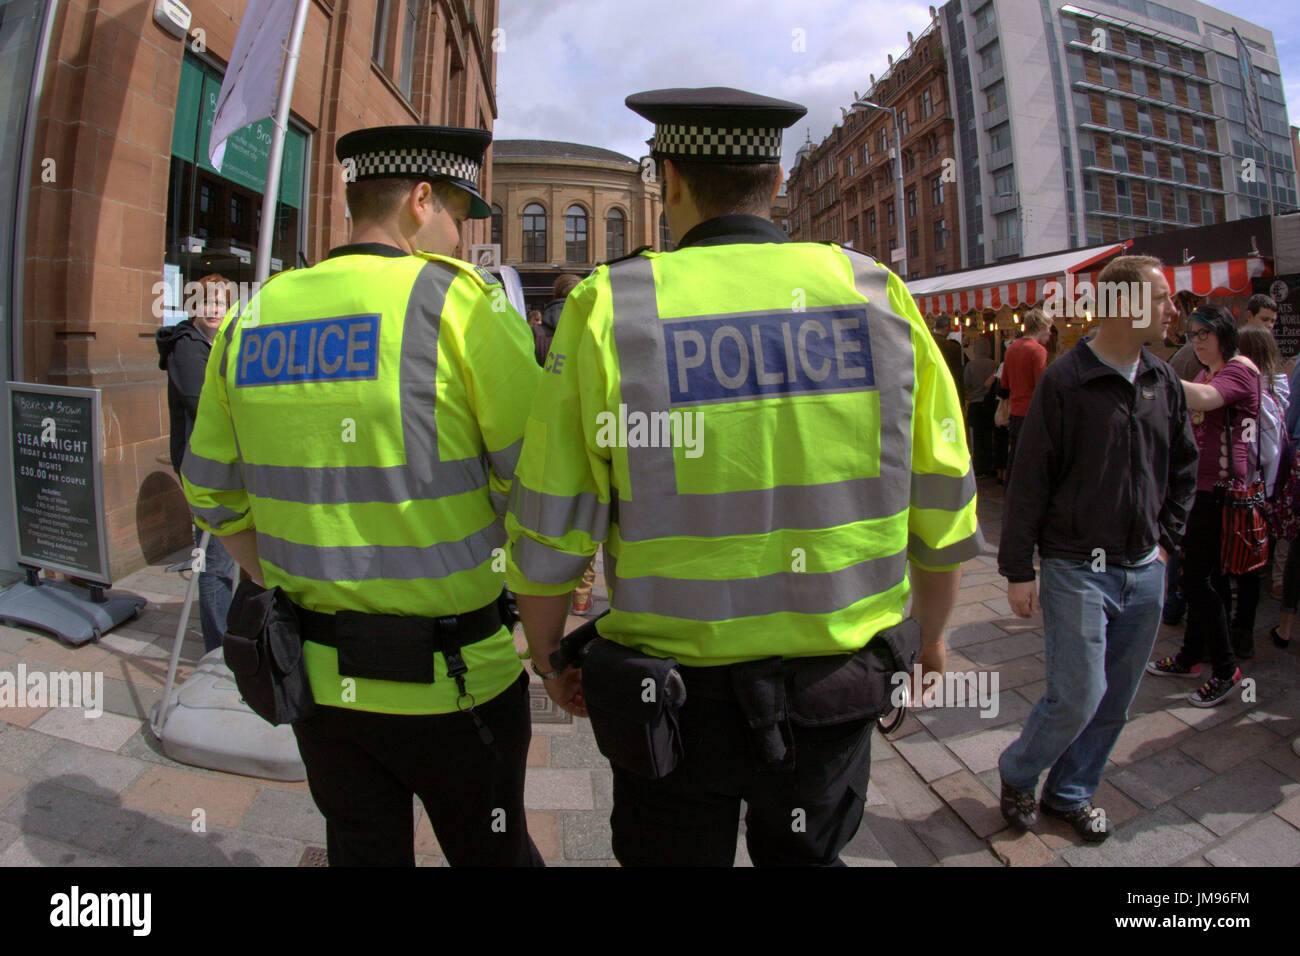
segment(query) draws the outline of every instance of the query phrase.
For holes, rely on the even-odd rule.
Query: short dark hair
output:
[[[780,183],[782,171],[780,165],[775,163],[705,163],[670,157],[665,157],[671,160],[690,192],[700,213],[707,218],[734,213],[748,213],[769,218],[771,213],[771,200]],[[656,166],[662,166],[664,156],[655,155]]]
[[[1224,360],[1230,359],[1238,352],[1238,330],[1234,319],[1230,312],[1222,306],[1205,304],[1199,307],[1188,317],[1188,326],[1195,322],[1204,325],[1214,333],[1218,341],[1221,354]]]
[[[1262,309],[1268,309],[1277,312],[1278,308],[1277,302],[1269,295],[1263,293],[1252,295],[1248,301],[1246,307],[1246,311],[1251,315],[1258,315]]]
[[[579,276],[569,273],[563,273],[555,281],[553,287],[553,294],[556,299],[562,299],[567,297],[572,290],[581,280]]]
[[[445,203],[449,192],[457,188],[445,180],[432,181],[416,178],[383,178],[360,181],[353,181],[346,184],[346,200],[353,222],[383,220],[389,217],[410,192],[422,182],[429,181],[434,195]]]

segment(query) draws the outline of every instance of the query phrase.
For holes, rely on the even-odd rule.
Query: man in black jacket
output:
[[[1098,332],[1047,368],[1036,389],[1019,437],[1025,453],[1017,453],[1006,494],[998,570],[1008,581],[1008,599],[1016,615],[1029,618],[1041,599],[1046,653],[1046,691],[1029,716],[1021,736],[1001,755],[1002,813],[1011,824],[1026,829],[1036,822],[1034,793],[1040,772],[1050,767],[1039,805],[1045,814],[1066,820],[1086,842],[1101,842],[1110,834],[1104,812],[1091,805],[1107,759],[1120,733],[1157,634],[1163,600],[1165,563],[1181,539],[1194,494],[1198,453],[1181,384],[1170,366],[1143,348],[1145,340],[1161,336],[1176,311],[1158,259],[1128,255],[1112,261],[1098,277],[1099,294],[1121,282],[1128,296],[1120,315],[1101,315]],[[1036,595],[1033,556],[1037,544],[1043,581]]]
[[[213,273],[199,279],[202,296],[192,318],[156,331],[156,344],[160,356],[159,367],[168,373],[168,402],[170,417],[170,458],[178,476],[195,419],[212,340],[219,330],[229,303],[230,284],[223,276]],[[226,618],[233,592],[234,562],[216,535],[211,535],[199,572],[200,614],[205,653],[223,645]],[[201,537],[199,528],[191,527],[196,547]]]

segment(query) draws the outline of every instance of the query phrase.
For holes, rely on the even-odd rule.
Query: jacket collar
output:
[[[1120,375],[1115,369],[1101,361],[1085,339],[1080,339],[1071,351],[1071,358],[1076,364],[1081,384],[1106,375]],[[1135,378],[1139,378],[1156,368],[1155,360],[1144,344],[1139,355],[1137,372]]]
[[[784,232],[769,220],[749,214],[728,214],[700,222],[686,233],[676,247],[705,246],[738,243],[785,243],[790,241]]]
[[[331,249],[326,258],[333,258],[348,255],[372,255],[397,258],[409,255],[408,253],[395,246],[385,243],[371,242],[347,244]]]

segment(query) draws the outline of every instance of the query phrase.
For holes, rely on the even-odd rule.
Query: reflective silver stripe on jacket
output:
[[[435,579],[478,568],[493,557],[493,549],[503,546],[506,538],[499,522],[494,522],[483,529],[460,540],[423,546],[320,546],[292,542],[258,530],[259,556],[292,576],[327,582],[351,582],[381,579],[398,580]]]
[[[194,452],[187,441],[181,469],[182,475],[193,485],[200,488],[222,491],[241,491],[245,489],[240,462],[226,463],[207,458]]]

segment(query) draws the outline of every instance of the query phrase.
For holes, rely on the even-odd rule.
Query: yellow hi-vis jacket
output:
[[[312,268],[283,273],[264,285],[242,316],[232,311],[214,343],[182,472],[184,489],[199,526],[224,535],[255,527],[265,585],[281,587],[296,604],[312,610],[434,617],[470,612],[495,600],[503,586],[505,534],[501,524],[527,413],[540,374],[527,324],[506,301],[502,287],[459,260],[426,254],[406,255],[385,246],[345,247]],[[435,654],[436,681],[429,685],[340,677],[336,649],[308,641],[304,656],[315,700],[320,704],[386,713],[445,713],[457,710],[457,690],[441,654]],[[503,626],[494,637],[463,648],[468,691],[481,704],[507,688],[522,672],[510,635]]]
[[[951,569],[982,552],[971,465],[957,392],[943,358],[901,280],[868,256],[825,244],[758,242],[690,246],[668,253],[643,253],[598,269],[569,294],[528,422],[506,524],[510,539],[507,582],[517,593],[551,595],[573,589],[599,542],[605,542],[612,611],[597,627],[610,640],[691,666],[713,666],[773,656],[816,656],[852,651],[901,619],[909,593],[907,561],[929,570]]]

